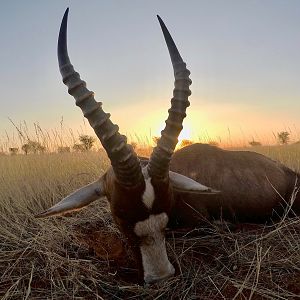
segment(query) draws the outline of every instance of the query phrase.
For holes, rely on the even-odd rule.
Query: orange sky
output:
[[[10,117],[17,124],[26,120],[27,124],[39,123],[41,127],[48,131],[57,128],[63,115],[65,128],[72,128],[74,132],[91,131],[87,126],[82,130],[82,113],[74,104],[61,80],[57,65],[56,48],[58,30],[65,8],[70,5],[68,36],[71,61],[92,90],[96,92],[96,99],[103,102],[103,109],[112,114],[112,120],[118,124],[122,133],[149,137],[158,135],[167,116],[174,81],[170,59],[155,14],[161,14],[191,72],[193,82],[191,102],[184,125],[183,137],[203,141],[215,140],[224,145],[237,144],[246,144],[253,138],[263,143],[276,143],[273,134],[284,130],[291,131],[292,138],[297,141],[300,137],[300,62],[299,58],[300,48],[300,2],[292,0],[287,1],[275,0],[258,1],[210,0],[184,2],[175,0],[139,2],[135,1],[81,1],[77,0],[39,1],[28,0],[23,2],[6,1],[0,12],[0,32],[2,40],[0,55],[1,108],[0,113],[0,141],[6,141],[6,131],[14,144],[17,134],[7,117]]]

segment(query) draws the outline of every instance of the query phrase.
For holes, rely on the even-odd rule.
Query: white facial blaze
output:
[[[155,198],[154,189],[151,183],[151,179],[150,176],[147,180],[146,178],[145,181],[146,187],[142,197],[143,201],[143,202],[148,209],[151,209],[153,205],[154,200]]]
[[[147,169],[145,169],[147,168],[143,169],[143,173],[145,181],[145,186],[146,184],[145,190],[142,197],[143,201],[143,202],[148,209],[151,209],[153,205],[155,197],[154,189],[151,182],[151,177],[149,177]]]
[[[144,272],[144,279],[146,283],[152,283],[174,275],[175,269],[169,261],[167,255],[165,243],[164,229],[166,228],[168,221],[168,217],[166,213],[162,213],[157,215],[150,215],[148,219],[136,223],[134,230],[135,234],[141,238],[141,243],[140,248],[142,257],[142,261]]]

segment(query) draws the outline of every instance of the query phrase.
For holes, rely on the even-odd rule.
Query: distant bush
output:
[[[59,147],[57,149],[58,154],[59,153],[69,153],[70,151],[70,147],[66,147],[63,146]]]
[[[29,153],[30,149],[30,147],[28,143],[24,144],[23,144],[21,148],[25,155],[26,154],[27,155]]]
[[[84,150],[89,151],[93,146],[96,140],[93,136],[85,135],[81,135],[80,134],[79,139],[82,144],[84,148]]]
[[[286,131],[282,131],[282,132],[277,133],[277,137],[279,144],[284,145],[284,144],[288,144],[288,143],[290,139],[290,133]]]
[[[44,153],[46,149],[42,144],[36,141],[28,140],[28,142],[24,144],[23,144],[21,148],[23,152],[27,155],[29,153],[35,153],[33,154],[40,153]]]
[[[81,152],[85,151],[85,148],[83,144],[81,144],[75,143],[73,146],[73,150],[77,152]]]
[[[262,144],[260,142],[253,140],[249,142],[249,145],[254,146],[261,146]]]

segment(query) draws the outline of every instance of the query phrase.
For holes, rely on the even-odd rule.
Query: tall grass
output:
[[[231,148],[231,150],[253,151],[264,155],[269,157],[274,160],[278,161],[284,164],[295,171],[299,172],[300,170],[300,144],[298,143],[294,143],[296,144],[284,145],[259,146],[249,148]]]
[[[208,224],[202,228],[173,231],[167,231],[167,248],[171,262],[177,266],[177,276],[163,283],[150,286],[141,286],[136,284],[136,266],[126,242],[113,223],[107,204],[104,199],[97,201],[81,211],[68,216],[45,219],[35,219],[34,214],[42,211],[55,203],[75,189],[93,180],[105,172],[110,164],[104,152],[92,152],[80,153],[48,153],[37,155],[0,156],[0,299],[7,299],[248,299],[296,299],[300,294],[300,222],[298,217],[282,219],[279,223],[267,226],[246,224],[232,227],[225,223],[217,224]],[[272,147],[258,147],[252,149],[284,163],[295,170],[299,170],[300,154],[298,145]],[[143,146],[139,153],[148,156],[151,149]]]

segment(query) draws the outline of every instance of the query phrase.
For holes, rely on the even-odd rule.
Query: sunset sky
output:
[[[103,110],[111,113],[113,122],[118,123],[121,133],[144,135],[158,135],[164,124],[170,104],[174,82],[170,58],[156,16],[160,15],[165,22],[191,72],[192,84],[192,94],[182,137],[194,139],[213,139],[225,144],[229,138],[234,142],[247,141],[253,139],[271,142],[275,131],[291,130],[294,140],[300,138],[300,1],[294,0],[235,1],[231,0],[147,1],[81,1],[77,0],[25,1],[2,1],[0,12],[0,28],[1,36],[0,59],[1,104],[0,115],[0,139],[14,130],[8,116],[17,124],[25,120],[29,126],[35,122],[47,130],[59,127],[62,115],[65,127],[82,130],[83,118],[80,109],[75,106],[73,98],[69,96],[59,74],[56,54],[57,38],[61,19],[66,8],[70,6],[68,35],[69,53],[72,63],[91,89],[96,93],[96,99],[103,102]]]

